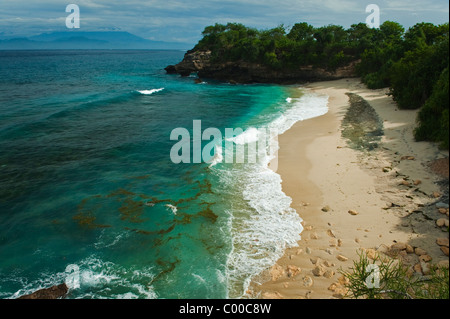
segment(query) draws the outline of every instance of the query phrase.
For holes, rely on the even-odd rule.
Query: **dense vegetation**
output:
[[[348,29],[335,25],[331,25],[317,28],[305,23],[299,23],[290,28],[282,26],[267,30],[259,30],[234,23],[230,23],[226,25],[218,24],[206,27],[203,33],[203,37],[193,50],[211,50],[213,62],[242,61],[260,64],[272,69],[280,70],[305,66],[321,67],[332,71],[353,61],[358,61],[357,72],[367,86],[372,89],[389,87],[391,94],[401,109],[420,109],[415,136],[417,140],[428,140],[440,143],[443,148],[449,148],[449,100],[448,96],[449,78],[449,23],[437,26],[430,23],[418,23],[407,31],[397,22],[386,21],[377,29],[369,28],[363,23],[353,25]]]

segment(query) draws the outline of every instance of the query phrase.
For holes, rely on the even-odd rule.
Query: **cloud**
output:
[[[237,22],[257,28],[271,28],[280,24],[291,25],[298,22],[307,22],[315,26],[336,24],[347,27],[355,23],[364,22],[367,15],[364,8],[371,3],[379,4],[382,14],[382,20],[395,20],[407,27],[423,21],[441,23],[448,21],[448,2],[441,0],[369,0],[365,2],[358,0],[193,0],[186,1],[178,0],[131,0],[127,1],[115,0],[26,0],[22,1],[12,0],[0,0],[0,30],[6,34],[19,33],[32,35],[53,30],[65,29],[66,5],[72,2],[80,6],[81,27],[88,31],[114,29],[125,30],[143,37],[170,41],[184,39],[193,43],[198,41],[205,26],[217,23]],[[10,20],[17,18],[23,20]]]

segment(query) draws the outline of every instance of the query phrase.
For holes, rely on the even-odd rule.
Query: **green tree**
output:
[[[333,25],[329,25],[324,27],[318,28],[314,34],[314,38],[316,39],[318,43],[324,46],[336,43],[340,43],[344,42],[347,38],[347,33],[345,29],[341,26]]]
[[[375,29],[371,32],[367,32],[367,43],[365,51],[361,55],[362,60],[358,68],[358,72],[364,82],[369,88],[374,89],[389,87],[391,83],[392,73],[391,67],[404,56],[405,50],[403,43],[404,33],[404,28],[398,23],[390,21],[386,21],[381,25],[379,30]]]
[[[287,35],[287,38],[298,42],[309,41],[313,41],[314,38],[315,28],[307,23],[304,22],[295,24]]]
[[[415,136],[416,140],[421,141],[428,140],[440,143],[441,148],[449,149],[449,94],[448,96],[449,88],[449,67],[447,67],[441,74],[438,80],[434,86],[432,94],[418,114],[418,126],[415,131]]]
[[[382,41],[386,42],[387,41],[396,41],[398,42],[402,40],[405,31],[404,27],[399,24],[399,23],[391,21],[385,21],[380,27],[380,34]]]
[[[348,34],[349,47],[352,51],[350,52],[359,57],[365,50],[369,50],[373,49],[376,45],[376,39],[377,29],[370,28],[364,23],[360,23],[358,24],[354,24],[347,30]]]
[[[405,35],[405,46],[407,50],[413,50],[426,45],[430,46],[435,44],[443,40],[448,37],[449,29],[449,25],[448,23],[437,26],[433,24],[429,23],[419,23],[408,29]]]
[[[400,107],[404,109],[417,109],[423,106],[432,93],[434,85],[438,80],[443,70],[448,66],[449,60],[449,43],[448,38],[435,45],[422,47],[415,50],[406,52],[404,57],[393,65],[391,69],[391,94]]]

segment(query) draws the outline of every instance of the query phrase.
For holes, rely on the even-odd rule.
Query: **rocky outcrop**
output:
[[[39,290],[31,294],[22,296],[17,299],[57,299],[64,298],[66,295],[68,291],[68,287],[64,282],[63,284],[44,289]]]
[[[188,76],[192,73],[197,72],[204,70],[210,69],[211,67],[210,58],[211,60],[211,51],[188,51],[185,55],[182,61],[176,65],[170,65],[164,69],[170,74],[179,74],[182,76]]]
[[[175,65],[170,65],[164,69],[170,74],[179,74],[182,76],[188,76],[193,73],[197,73],[200,78],[206,78],[235,83],[272,83],[289,84],[305,82],[324,81],[352,77],[356,77],[355,67],[358,62],[357,60],[344,67],[339,68],[335,71],[331,71],[311,66],[306,66],[294,69],[290,69],[274,70],[260,64],[242,61],[219,63],[211,63],[211,51],[188,51],[185,55],[183,61]]]

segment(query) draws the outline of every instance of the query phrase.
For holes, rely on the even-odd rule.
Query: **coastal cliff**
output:
[[[170,65],[164,69],[170,74],[179,74],[182,76],[188,76],[195,72],[201,78],[206,78],[235,83],[268,83],[291,84],[295,83],[334,80],[345,78],[356,77],[355,67],[359,61],[354,61],[345,66],[340,67],[333,71],[318,67],[308,66],[293,68],[273,69],[261,64],[248,62],[242,60],[230,62],[212,62],[211,58],[212,54],[210,50],[200,51],[191,50],[186,53],[183,60],[179,63],[175,65]]]

